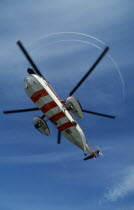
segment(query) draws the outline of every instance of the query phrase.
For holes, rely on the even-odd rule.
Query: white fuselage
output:
[[[31,74],[31,75],[26,76],[24,80],[24,84],[25,90],[27,94],[36,105],[43,113],[53,124],[61,133],[63,136],[79,147],[86,152],[87,151],[91,153],[92,155],[93,151],[88,144],[85,138],[85,136],[81,128],[78,123],[74,119],[70,113],[66,108],[49,84],[48,82],[47,82],[41,77],[35,74]]]

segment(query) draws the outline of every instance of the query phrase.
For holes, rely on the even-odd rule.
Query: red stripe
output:
[[[30,97],[33,102],[35,103],[41,98],[49,94],[48,93],[48,92],[44,89],[42,89],[36,92]]]
[[[58,130],[61,132],[73,126],[74,125],[70,122],[68,122],[58,127]]]
[[[97,156],[87,141],[86,142],[89,148],[92,152],[92,153],[96,158]]]
[[[40,110],[44,113],[45,113],[51,109],[58,106],[55,102],[56,101],[52,101],[48,103],[41,107]]]
[[[50,121],[55,122],[62,118],[66,116],[63,112],[60,112],[54,115],[50,118],[49,119]]]

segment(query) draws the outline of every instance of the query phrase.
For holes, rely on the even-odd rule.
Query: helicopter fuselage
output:
[[[102,156],[101,150],[99,149],[94,152],[86,140],[85,136],[81,128],[77,122],[73,117],[70,112],[71,111],[74,115],[80,119],[84,118],[83,117],[83,113],[87,113],[99,116],[111,118],[115,119],[115,116],[82,109],[81,105],[76,98],[72,96],[76,91],[93,71],[98,64],[110,48],[107,46],[86,73],[76,85],[69,94],[69,97],[64,101],[60,100],[50,85],[45,79],[33,60],[24,46],[21,41],[17,41],[17,44],[24,55],[29,62],[32,68],[28,68],[27,71],[30,74],[24,78],[24,87],[27,94],[30,98],[36,105],[38,107],[33,108],[13,110],[9,110],[3,111],[4,114],[17,113],[33,111],[36,111],[40,109],[43,113],[43,117],[36,117],[33,119],[33,123],[36,129],[48,136],[50,135],[50,131],[48,126],[44,118],[52,122],[54,126],[58,129],[58,139],[57,143],[60,144],[61,134],[70,141],[77,146],[83,150],[85,155],[87,151],[91,154],[87,157],[83,159],[86,160],[98,157],[101,153]]]
[[[61,133],[62,135],[74,144],[83,150],[85,154],[88,150],[92,155],[94,152],[87,142],[84,134],[82,130],[82,129],[77,122],[72,116],[65,106],[56,94],[50,85],[45,79],[38,75],[34,74],[29,74],[31,75],[26,76],[24,80],[24,87],[27,94],[30,98],[43,113],[47,119],[49,119],[53,124]]]

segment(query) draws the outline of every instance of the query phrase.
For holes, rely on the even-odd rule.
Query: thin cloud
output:
[[[112,189],[108,189],[110,190],[105,194],[105,198],[110,201],[117,201],[119,199],[124,197],[128,194],[132,192],[134,192],[134,167],[129,173],[120,183],[116,183]]]
[[[12,156],[14,157],[10,156],[0,157],[0,164],[42,164],[62,162],[64,159],[64,161],[68,160],[72,160],[71,157],[75,158],[76,154],[77,153],[72,152],[68,153],[61,153],[59,154],[55,152],[56,153],[42,154],[27,156]]]

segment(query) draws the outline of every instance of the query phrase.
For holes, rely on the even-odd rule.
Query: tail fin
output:
[[[101,154],[101,150],[97,150],[89,156],[83,159],[84,160],[93,159],[91,158],[96,158]]]

